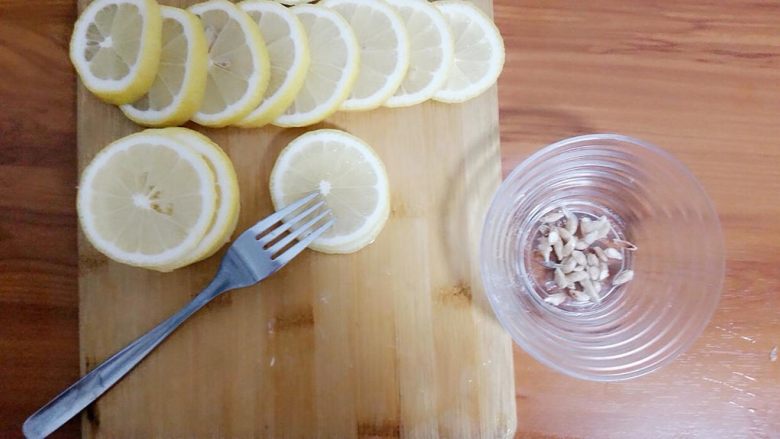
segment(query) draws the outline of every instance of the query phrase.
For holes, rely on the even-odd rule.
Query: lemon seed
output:
[[[567,296],[565,293],[554,293],[545,298],[544,301],[553,305],[553,306],[557,306],[561,304],[566,300]]]
[[[630,281],[634,278],[634,270],[626,270],[616,275],[613,279],[611,283],[615,286],[621,285],[626,283]]]
[[[541,222],[547,224],[554,223],[558,221],[564,217],[563,213],[559,212],[554,212],[546,215],[541,218]]]

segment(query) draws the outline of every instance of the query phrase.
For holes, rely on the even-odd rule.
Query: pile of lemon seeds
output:
[[[558,306],[570,301],[582,303],[600,303],[604,293],[612,287],[626,284],[635,278],[633,270],[623,268],[623,262],[626,258],[626,252],[637,252],[637,246],[618,237],[606,215],[595,219],[587,215],[579,216],[565,208],[561,208],[542,217],[536,249],[543,260],[541,264],[548,269],[555,288],[543,301]],[[620,266],[617,271],[614,266]]]

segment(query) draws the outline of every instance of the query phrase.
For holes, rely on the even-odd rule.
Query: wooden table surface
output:
[[[567,378],[543,367],[517,348],[515,358],[519,437],[627,438],[688,437],[780,437],[780,363],[770,354],[780,343],[780,5],[774,1],[697,0],[671,1],[630,0],[495,0],[496,19],[508,45],[507,66],[500,83],[501,121],[504,168],[507,172],[538,148],[563,137],[592,132],[615,132],[636,136],[668,149],[692,169],[716,204],[725,230],[728,264],[722,303],[708,329],[691,350],[665,369],[631,382],[618,384],[589,383]],[[74,0],[0,0],[0,437],[19,437],[23,419],[78,376],[78,333],[75,187],[77,182],[75,132],[75,77],[67,59],[67,44],[76,9]],[[70,422],[56,437],[79,437],[79,422]]]

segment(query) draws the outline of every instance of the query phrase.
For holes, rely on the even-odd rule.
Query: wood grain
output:
[[[770,362],[769,350],[780,343],[779,269],[780,131],[777,121],[780,105],[780,5],[773,2],[690,0],[676,2],[625,0],[563,1],[495,0],[495,16],[508,45],[508,64],[499,86],[503,166],[506,172],[539,147],[569,135],[601,131],[619,132],[643,138],[670,150],[693,170],[715,201],[723,222],[728,252],[728,272],[721,307],[700,341],[676,362],[654,374],[630,383],[613,385],[586,383],[559,376],[515,349],[519,437],[607,438],[611,437],[766,438],[779,437],[780,362]],[[76,4],[71,0],[27,1],[0,0],[0,279],[0,437],[20,437],[20,423],[29,414],[78,376],[76,223],[73,202],[76,182],[75,81],[65,55]],[[78,437],[78,425],[72,422],[58,437]],[[326,395],[347,411],[337,395]],[[263,416],[277,416],[270,408]],[[364,434],[378,431],[364,427]]]
[[[670,437],[713,438],[771,438],[780,437],[780,363],[770,361],[769,351],[780,343],[780,223],[774,219],[780,216],[780,33],[780,4],[772,2],[714,1],[532,1],[496,2],[496,18],[510,49],[500,88],[503,166],[506,173],[534,150],[563,137],[594,132],[615,132],[634,136],[668,149],[692,169],[714,201],[723,223],[727,249],[727,277],[720,307],[708,329],[691,350],[669,366],[653,374],[628,383],[604,384],[583,382],[555,374],[517,349],[515,356],[519,437],[647,438]]]
[[[47,8],[39,8],[30,2],[0,0],[0,149],[0,438],[21,437],[21,421],[44,402],[78,377],[78,317],[75,194],[76,175],[75,102],[75,78],[67,57],[67,43],[75,13],[75,4],[71,1],[48,2]],[[78,421],[72,421],[59,433],[63,437],[77,437]]]

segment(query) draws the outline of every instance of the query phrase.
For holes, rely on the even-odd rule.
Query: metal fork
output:
[[[309,244],[332,226],[334,222],[318,193],[312,193],[262,220],[242,233],[229,248],[223,259],[216,275],[209,285],[188,304],[174,315],[112,356],[80,379],[28,418],[23,425],[23,433],[28,438],[41,438],[46,437],[80,412],[121,379],[188,318],[222,293],[258,283],[283,267],[306,248]]]

